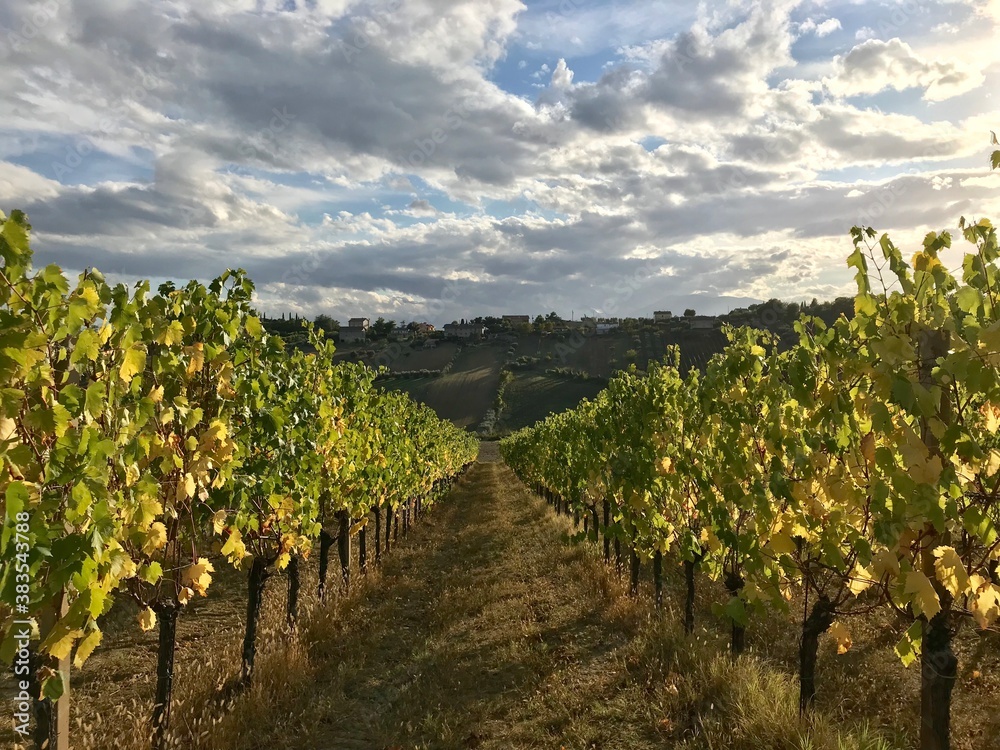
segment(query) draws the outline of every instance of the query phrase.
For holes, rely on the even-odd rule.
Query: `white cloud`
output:
[[[569,88],[572,84],[574,73],[568,67],[565,60],[560,58],[555,69],[553,70],[550,85],[554,88],[560,88],[562,89]]]
[[[801,34],[807,34],[811,33],[820,38],[827,36],[838,30],[843,29],[840,20],[836,18],[830,18],[818,23],[812,19],[808,19],[798,25],[798,32]]]
[[[836,18],[830,18],[820,23],[816,28],[816,36],[821,37],[825,37],[842,28],[840,20]]]
[[[887,41],[868,40],[855,47],[846,55],[835,60],[836,74],[823,81],[832,94],[839,96],[852,96],[862,94],[874,94],[887,89],[903,90],[918,87],[924,89],[924,98],[930,101],[941,101],[975,89],[985,80],[983,74],[955,61],[929,61],[917,54],[909,44],[896,38]]]

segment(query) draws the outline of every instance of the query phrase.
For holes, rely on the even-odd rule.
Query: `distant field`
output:
[[[501,420],[501,427],[511,430],[516,430],[534,423],[552,414],[576,407],[582,399],[595,397],[605,385],[599,381],[580,381],[534,373],[519,373],[506,389],[504,399],[507,405]]]
[[[650,361],[662,361],[670,344],[681,346],[681,369],[685,374],[692,366],[702,370],[712,355],[723,348],[726,339],[717,331],[673,333],[658,330],[642,332],[634,336],[619,333],[599,336],[557,338],[533,334],[520,337],[514,357],[538,357],[540,361],[531,369],[515,371],[515,379],[505,390],[506,407],[498,428],[512,431],[530,425],[552,413],[572,408],[585,398],[594,398],[604,385],[599,381],[579,381],[545,374],[545,369],[562,367],[584,371],[596,378],[608,378],[617,369],[626,367],[631,361],[624,355],[631,350],[636,350],[635,364],[643,370]],[[393,378],[382,381],[383,387],[401,390],[433,408],[441,416],[462,427],[477,427],[493,403],[499,383],[499,369],[506,356],[506,345],[485,345],[466,347],[458,356],[451,372],[443,376],[417,379]],[[458,344],[442,341],[436,349],[414,349],[401,344],[395,357],[376,357],[376,362],[387,363],[393,372],[424,369],[441,369],[450,361]]]
[[[434,370],[439,370],[445,367],[451,360],[459,345],[454,342],[441,342],[435,347],[426,349],[421,346],[412,349],[408,343],[391,345],[383,357],[376,356],[375,364],[385,364],[393,372],[427,369]]]
[[[451,373],[439,377],[412,379],[401,378],[384,380],[382,384],[386,388],[402,390],[434,409],[439,416],[450,420],[460,427],[474,427],[480,423],[493,402],[499,383],[499,372],[505,350],[498,346],[485,345],[465,348],[457,359]]]
[[[583,337],[578,335],[560,339],[554,336],[544,337],[535,334],[521,337],[517,351],[517,356],[539,357],[543,360],[539,364],[540,369],[560,367],[583,370],[594,376],[608,378],[614,368],[610,361],[616,358],[620,359],[628,348],[629,337],[621,335],[608,335]],[[551,355],[551,360],[546,360],[546,355]]]
[[[693,367],[703,370],[712,355],[722,350],[726,344],[725,336],[720,331],[707,331],[676,333],[669,333],[662,331],[646,331],[639,334],[641,343],[638,349],[639,356],[636,365],[643,369],[649,361],[662,361],[670,345],[680,346],[681,356],[680,368],[682,373],[686,373]],[[635,348],[634,342],[630,345]]]
[[[445,341],[439,342],[436,347],[426,349],[421,346],[411,347],[409,342],[387,343],[381,341],[363,345],[352,344],[339,346],[335,356],[335,361],[360,361],[373,366],[386,366],[390,371],[397,372],[426,369],[439,370],[446,366],[451,360],[459,346],[457,342]],[[375,356],[361,356],[373,351]]]

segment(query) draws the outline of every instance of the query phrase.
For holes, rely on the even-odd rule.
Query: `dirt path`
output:
[[[595,590],[589,573],[594,561],[579,547],[560,543],[566,528],[538,499],[531,499],[504,465],[486,451],[450,499],[424,518],[384,566],[377,590],[367,593],[346,615],[330,663],[338,665],[319,686],[315,727],[297,746],[313,748],[460,748],[647,747],[662,746],[663,736],[657,737],[655,716],[634,712],[642,727],[604,726],[589,720],[604,683],[619,671],[614,649],[628,642],[632,621],[615,614],[615,598]],[[649,742],[604,744],[637,733]]]

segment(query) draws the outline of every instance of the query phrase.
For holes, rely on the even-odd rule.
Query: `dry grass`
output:
[[[793,664],[796,628],[793,617],[769,616],[753,623],[750,654],[733,663],[726,655],[726,630],[710,613],[710,602],[720,594],[708,582],[700,582],[698,633],[690,639],[679,630],[680,612],[668,604],[660,614],[651,610],[649,582],[638,599],[627,598],[618,577],[599,560],[594,545],[564,543],[570,525],[525,491],[490,447],[446,503],[435,508],[352,595],[323,604],[309,598],[296,636],[284,632],[282,580],[271,580],[255,686],[245,693],[222,698],[238,669],[242,593],[229,581],[229,593],[187,619],[180,646],[174,727],[174,747],[219,750],[454,748],[600,748],[628,750],[655,748],[751,750],[869,750],[914,746],[913,676],[884,655],[885,624],[873,620],[855,633],[859,651],[844,660],[825,645],[819,669],[819,711],[807,723],[799,722]],[[98,654],[80,677],[77,695],[83,731],[74,746],[82,750],[146,750],[153,646],[130,631]],[[956,748],[990,749],[990,723],[978,738],[968,731],[977,715],[996,721],[997,690],[965,680],[956,692]],[[667,602],[682,602],[680,571],[666,570]],[[314,591],[315,570],[307,565],[303,592]],[[137,663],[150,671],[135,674]]]

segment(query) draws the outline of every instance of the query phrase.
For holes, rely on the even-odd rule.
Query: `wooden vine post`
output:
[[[337,512],[337,516],[339,523],[339,532],[337,537],[338,551],[341,566],[342,584],[345,590],[349,588],[350,582],[351,531],[351,527],[350,516],[347,510],[341,510]]]
[[[290,629],[294,629],[298,616],[298,604],[301,578],[300,580],[299,559],[299,555],[292,555],[288,565],[288,591],[286,613],[286,618],[287,624]]]
[[[653,574],[655,593],[655,605],[657,609],[661,609],[663,604],[662,579],[662,564],[663,556],[661,551],[657,550],[654,554],[653,561]]]
[[[951,595],[938,579],[935,571],[936,549],[951,543],[946,532],[938,532],[930,522],[925,527],[925,542],[922,547],[920,563],[924,574],[933,584],[940,601],[940,610],[928,622],[925,616],[921,658],[921,750],[950,750],[950,713],[951,695],[957,676],[957,659],[951,647]],[[926,333],[918,352],[921,385],[929,389],[933,386],[933,368],[938,358],[947,355],[949,344],[947,331],[931,331]],[[925,418],[922,422],[925,443],[931,456],[946,460],[941,454],[938,438],[929,427],[929,420]],[[943,392],[940,399],[938,418],[946,425],[951,424],[951,406],[947,394]]]
[[[35,730],[34,737],[36,747],[40,750],[69,750],[70,704],[70,655],[57,661],[33,655],[31,672],[33,680],[32,691],[34,695]],[[62,683],[62,695],[56,700],[40,697],[41,686],[35,677],[38,669],[48,665],[59,672]],[[41,630],[44,634],[50,632],[58,620],[66,616],[69,610],[67,598],[63,592],[42,614]]]

